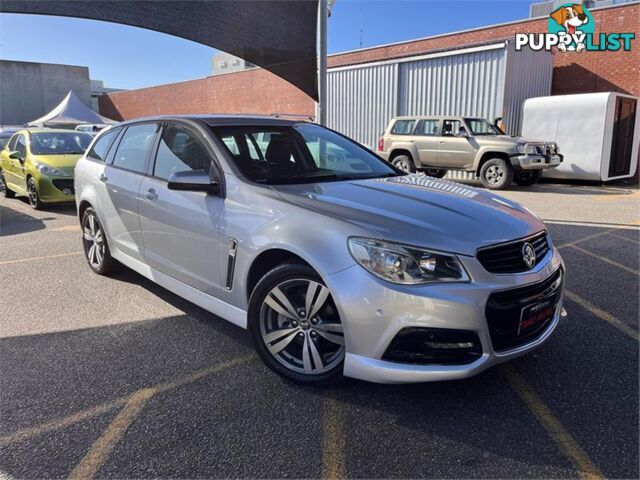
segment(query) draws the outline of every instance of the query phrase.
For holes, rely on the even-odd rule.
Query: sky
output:
[[[88,66],[91,78],[104,81],[105,87],[131,89],[204,77],[210,74],[213,49],[187,40],[138,28],[104,22],[70,18],[30,15],[0,14],[0,59],[55,63]],[[362,28],[362,47],[368,47],[527,18],[530,0],[453,0],[443,1],[421,0],[336,0],[328,25],[328,49],[330,54],[360,48]]]

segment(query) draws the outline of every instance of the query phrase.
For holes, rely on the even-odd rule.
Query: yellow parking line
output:
[[[52,232],[56,231],[67,232],[80,232],[82,228],[78,225],[67,225],[65,226],[58,227],[47,229]]]
[[[625,240],[628,242],[634,243],[636,245],[640,245],[640,243],[637,241],[633,239],[626,237],[625,236],[610,232],[609,235],[615,237],[619,239]]]
[[[149,399],[157,392],[154,388],[139,390],[131,396],[125,405],[101,436],[92,446],[80,462],[69,475],[69,479],[91,479],[104,463],[117,443],[119,442],[135,419]]]
[[[615,194],[598,196],[594,198],[595,200],[605,202],[611,201],[626,200],[636,201],[638,198],[637,194],[628,193],[626,194]]]
[[[640,272],[627,266],[614,261],[602,256],[596,254],[580,247],[576,245],[571,245],[571,249],[572,248],[582,253],[590,256],[597,259],[601,260],[601,261],[617,267],[632,274],[636,275],[640,275]]]
[[[607,322],[628,336],[637,341],[640,339],[638,332],[634,328],[619,320],[607,312],[597,307],[575,293],[569,290],[565,290],[564,295],[572,301],[578,304],[591,313],[601,319]]]
[[[342,406],[334,397],[327,397],[325,404],[325,410],[323,434],[322,478],[325,480],[337,480],[346,478],[346,472],[344,454],[345,445],[342,427]]]
[[[0,448],[5,447],[8,445],[22,442],[49,432],[63,429],[85,420],[96,417],[115,409],[124,406],[129,400],[131,396],[124,396],[109,402],[104,403],[59,419],[46,422],[38,426],[25,429],[0,437]],[[204,369],[182,378],[173,382],[163,383],[144,389],[134,392],[134,395],[141,390],[153,390],[157,393],[162,393],[196,381],[204,377],[221,371],[236,365],[236,364],[247,361],[255,357],[255,354],[250,355],[231,360],[222,364]]]
[[[110,402],[104,403],[59,419],[46,422],[38,426],[22,430],[0,437],[0,448],[4,448],[8,445],[25,441],[47,433],[53,431],[63,429],[85,420],[96,417],[122,406],[126,403],[127,398],[123,397]]]
[[[571,242],[566,243],[556,246],[557,249],[561,249],[574,246],[575,245],[579,243],[587,241],[604,235],[608,234],[613,230],[607,230],[607,231],[596,233],[576,240]]]
[[[521,399],[527,406],[564,454],[571,460],[578,472],[581,478],[590,480],[603,479],[604,476],[587,455],[577,442],[563,426],[532,388],[527,383],[521,375],[511,365],[502,365],[501,368],[502,373]]]
[[[0,261],[0,265],[4,265],[20,263],[27,262],[52,259],[78,255],[82,255],[85,253],[81,251],[77,252],[73,252],[69,253],[59,254],[44,256],[40,256],[18,259],[4,261]]]

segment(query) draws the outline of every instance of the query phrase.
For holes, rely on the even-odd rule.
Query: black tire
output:
[[[514,174],[512,166],[506,161],[500,158],[491,158],[482,165],[480,172],[480,179],[484,187],[494,190],[499,190],[507,188],[512,183]]]
[[[34,210],[42,210],[44,207],[44,205],[40,198],[37,190],[37,186],[34,177],[29,177],[27,181],[27,194],[30,205]]]
[[[10,199],[15,197],[15,192],[14,192],[7,187],[5,179],[2,171],[0,171],[0,193],[3,197],[8,198]]]
[[[97,214],[93,208],[89,207],[83,212],[81,224],[82,232],[82,241],[86,260],[92,270],[97,274],[104,275],[112,272],[116,269],[117,263],[111,256],[105,232],[99,221]],[[90,248],[93,246],[97,247],[95,251]],[[101,233],[100,237],[97,232]],[[92,219],[94,223],[91,225]]]
[[[408,173],[415,173],[416,169],[415,165],[412,158],[407,155],[398,155],[392,159],[392,164],[397,168]]]
[[[326,295],[318,306],[319,310],[312,308],[316,313],[304,312],[305,298],[296,297],[296,288],[300,292],[308,291],[303,285],[326,288],[321,278],[310,266],[300,264],[288,263],[277,266],[265,274],[253,290],[249,303],[248,316],[248,328],[255,348],[259,356],[269,368],[284,378],[299,383],[314,386],[321,386],[337,382],[342,379],[345,350],[343,333],[333,333],[336,326],[342,327],[336,307],[327,288]],[[283,294],[297,313],[290,316],[281,314],[266,303],[274,300],[273,292],[276,288]],[[324,339],[326,335],[341,339],[342,344]],[[307,364],[299,357],[304,357],[305,348],[310,373],[305,373]],[[315,289],[312,298],[320,299],[320,291]],[[281,311],[286,309],[283,303],[278,302]],[[325,333],[317,334],[321,326]],[[291,332],[275,336],[280,331]],[[277,323],[277,328],[267,328]],[[316,362],[316,358],[320,359],[320,366]]]
[[[447,173],[447,169],[442,169],[428,168],[423,170],[426,175],[436,178],[443,178]]]
[[[535,184],[542,176],[542,170],[531,170],[518,172],[514,175],[514,181],[517,185],[524,186],[531,186]]]

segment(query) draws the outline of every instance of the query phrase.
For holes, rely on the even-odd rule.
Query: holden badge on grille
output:
[[[522,247],[522,258],[527,267],[530,269],[535,265],[536,261],[536,255],[535,251],[533,247],[529,242],[525,242]]]

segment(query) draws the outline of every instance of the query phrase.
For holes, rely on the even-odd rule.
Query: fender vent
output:
[[[233,285],[233,281],[235,265],[237,249],[237,242],[235,239],[231,239],[229,243],[229,248],[227,269],[226,284],[226,289],[231,290]]]

